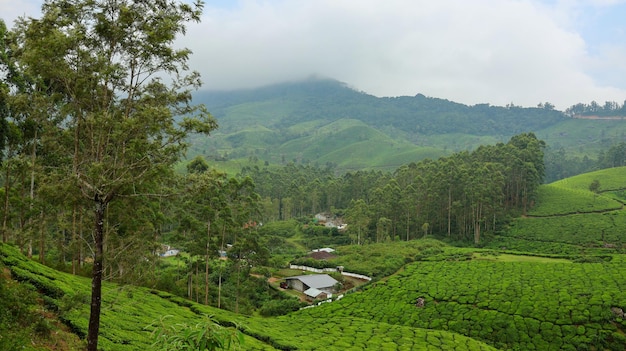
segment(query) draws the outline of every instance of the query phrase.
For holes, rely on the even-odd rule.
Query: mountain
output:
[[[402,164],[427,158],[435,158],[454,152],[473,149],[480,145],[507,141],[511,136],[524,132],[533,132],[550,146],[557,149],[561,148],[577,154],[587,153],[594,158],[598,150],[623,139],[626,123],[622,120],[600,120],[578,119],[552,108],[548,103],[545,107],[493,106],[487,103],[470,106],[443,99],[428,97],[423,95],[379,98],[353,89],[343,83],[334,80],[313,78],[307,80],[277,84],[254,89],[227,91],[199,91],[194,97],[195,102],[205,104],[218,121],[220,128],[211,136],[193,138],[189,157],[200,154],[208,158],[220,160],[247,159],[278,163],[294,162],[337,166],[339,171],[367,168],[395,169]]]

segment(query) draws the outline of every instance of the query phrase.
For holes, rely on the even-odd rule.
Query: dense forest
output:
[[[543,182],[544,171],[543,158],[543,143],[532,134],[521,134],[514,137],[507,143],[481,147],[472,152],[464,152],[434,160],[427,160],[406,165],[391,173],[384,173],[377,171],[360,171],[335,177],[331,172],[304,166],[288,165],[283,168],[244,168],[242,175],[251,177],[255,183],[264,205],[264,221],[279,220],[307,216],[319,212],[340,213],[346,215],[353,243],[376,242],[395,240],[409,240],[432,233],[444,234],[457,240],[470,240],[479,244],[481,233],[486,230],[492,232],[510,216],[523,213],[531,206],[538,186]]]

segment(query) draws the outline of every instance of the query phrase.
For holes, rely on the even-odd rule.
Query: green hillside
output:
[[[381,169],[392,170],[404,164],[466,150],[472,150],[481,145],[504,142],[514,135],[525,132],[533,132],[553,150],[562,150],[573,156],[596,158],[599,152],[624,139],[626,134],[626,120],[594,120],[573,118],[563,112],[547,108],[527,108],[511,105],[505,107],[480,104],[469,106],[442,99],[427,97],[423,95],[380,98],[356,91],[340,82],[328,79],[311,79],[304,81],[284,83],[253,89],[222,92],[198,92],[193,99],[200,103],[204,103],[217,119],[221,128],[210,138],[193,138],[189,158],[199,154],[218,160],[217,166],[226,159],[246,159],[250,157],[276,164],[291,162],[318,164],[335,164],[340,172],[357,169]],[[362,149],[354,155],[355,161],[349,161],[349,154]],[[331,127],[331,133],[323,132]]]
[[[206,314],[226,326],[236,325],[243,332],[244,340],[241,349],[248,350],[335,350],[358,349],[397,350],[406,349],[441,350],[496,350],[486,344],[446,330],[432,330],[388,323],[384,321],[349,317],[341,317],[326,319],[313,318],[298,314],[275,318],[245,317],[222,310],[205,306],[168,294],[144,288],[104,283],[103,289],[103,310],[101,324],[100,348],[106,351],[147,350],[152,348],[152,325],[164,323],[168,326],[185,325],[191,326],[204,322]],[[46,308],[59,314],[61,319],[79,336],[84,337],[87,330],[89,311],[88,296],[84,293],[89,290],[90,280],[59,272],[29,260],[12,247],[0,243],[0,264],[5,265],[9,268],[13,277],[38,290],[46,303]]]
[[[614,167],[575,176],[554,182],[553,184],[564,188],[577,189],[585,191],[589,191],[589,185],[595,180],[599,181],[600,186],[599,188],[600,192],[606,192],[617,191],[626,189],[626,167]]]
[[[620,349],[626,345],[626,337],[622,334],[626,328],[626,323],[612,314],[611,307],[626,305],[626,297],[623,293],[625,273],[624,260],[608,263],[582,264],[553,262],[496,262],[487,260],[419,262],[409,264],[402,271],[385,281],[378,282],[362,293],[347,296],[339,303],[335,303],[293,314],[293,318],[305,314],[315,319],[328,319],[340,317],[382,320],[392,324],[439,330],[447,330],[471,336],[502,349],[525,350],[543,350]],[[415,307],[415,301],[419,298],[424,298],[424,307]]]
[[[277,317],[245,316],[203,305],[161,291],[127,285],[104,283],[100,346],[105,351],[145,350],[153,348],[155,325],[182,328],[205,324],[207,315],[233,332],[237,329],[243,336],[242,350],[415,350],[622,350],[626,344],[626,320],[621,312],[626,308],[626,237],[622,229],[626,227],[626,212],[621,205],[621,192],[626,184],[626,166],[590,173],[542,186],[535,206],[526,216],[514,220],[509,228],[486,244],[485,248],[453,247],[433,239],[388,242],[365,245],[338,246],[335,257],[326,262],[329,267],[344,266],[346,270],[373,276],[374,281],[347,293],[340,300]],[[89,279],[62,273],[26,258],[12,246],[0,243],[1,293],[12,283],[9,276],[40,297],[30,299],[41,301],[40,313],[83,339],[86,333],[89,313]],[[42,338],[57,332],[51,321],[47,326],[25,327]],[[601,183],[598,193],[589,191],[589,184],[596,179]],[[31,350],[50,350],[50,346],[38,344]],[[15,333],[15,327],[0,324],[0,328]],[[79,349],[75,341],[61,350]]]
[[[626,129],[626,121],[622,120],[598,120],[576,119],[571,118],[554,125],[536,131],[536,135],[543,140],[552,148],[556,150],[563,148],[569,153],[576,155],[593,155],[608,148],[614,143],[625,141]]]
[[[584,253],[593,250],[598,251],[623,252],[626,245],[626,236],[623,229],[626,225],[626,216],[624,190],[626,186],[626,167],[616,167],[587,173],[557,181],[540,187],[536,204],[526,217],[513,220],[509,229],[504,232],[490,243],[490,247],[505,247],[510,250],[531,251],[550,253]],[[592,192],[589,188],[593,181],[599,182],[599,189],[597,193]]]

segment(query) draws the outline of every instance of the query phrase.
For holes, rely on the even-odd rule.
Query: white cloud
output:
[[[192,67],[201,72],[207,88],[222,89],[249,87],[302,78],[315,74],[341,80],[358,89],[379,96],[414,95],[418,93],[470,104],[486,102],[502,105],[512,102],[518,105],[532,106],[547,100],[562,109],[578,102],[614,100],[623,101],[626,97],[625,69],[626,55],[625,25],[614,18],[610,29],[601,28],[603,17],[624,9],[625,0],[388,0],[384,2],[376,0],[231,0],[226,7],[223,2],[207,1],[202,23],[189,26],[188,34],[179,43],[193,50]],[[20,1],[0,0],[0,12],[4,18],[25,14],[37,16],[40,0]]]
[[[589,64],[606,65],[611,61],[594,60],[589,56],[584,38],[567,25],[576,14],[564,12],[564,4],[550,5],[532,1],[496,0],[393,1],[319,0],[315,1],[244,1],[240,7],[228,10],[207,10],[203,24],[192,29],[184,43],[195,50],[194,65],[202,72],[207,87],[225,89],[260,85],[272,82],[295,79],[315,74],[336,78],[366,92],[381,96],[425,94],[471,104],[479,103],[536,105],[540,101],[549,101],[563,109],[577,102],[587,102],[592,99],[620,101],[626,92],[621,89],[598,85],[586,70]]]

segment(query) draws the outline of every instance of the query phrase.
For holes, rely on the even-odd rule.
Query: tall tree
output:
[[[361,246],[362,242],[362,235],[366,230],[370,220],[369,215],[369,210],[368,206],[363,199],[359,199],[351,202],[350,207],[346,211],[346,220],[348,224],[348,230],[352,233],[356,234],[356,244]]]
[[[41,90],[54,93],[62,102],[55,112],[65,118],[62,130],[65,136],[56,141],[73,159],[60,165],[57,170],[63,179],[70,181],[94,210],[94,262],[93,267],[91,309],[87,341],[89,351],[97,350],[100,319],[104,248],[107,209],[112,202],[122,203],[127,199],[155,191],[154,184],[168,175],[184,149],[187,134],[194,131],[207,133],[217,126],[203,105],[191,105],[191,91],[200,85],[199,74],[188,71],[187,61],[191,52],[187,49],[174,49],[174,39],[185,32],[187,22],[199,21],[203,5],[200,0],[193,3],[171,1],[91,0],[48,0],[42,5],[42,19],[21,19],[16,27],[19,49],[16,55],[18,62]]]

